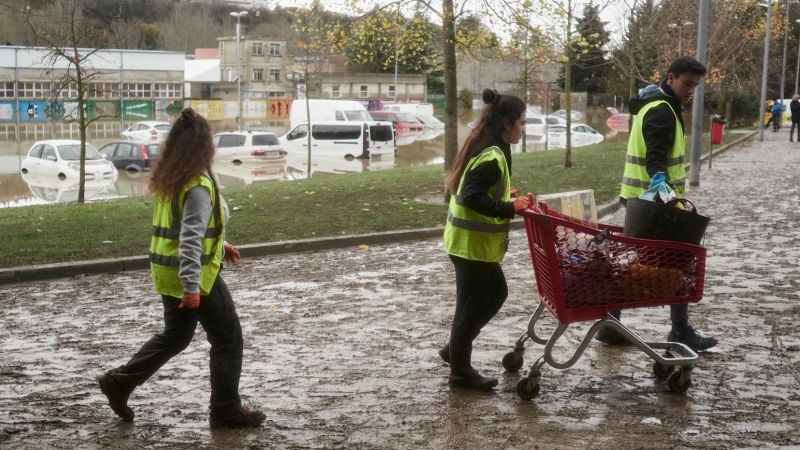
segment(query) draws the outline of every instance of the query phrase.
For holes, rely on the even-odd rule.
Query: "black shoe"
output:
[[[211,428],[233,428],[256,427],[260,426],[265,421],[266,416],[263,412],[257,411],[251,411],[244,407],[236,413],[226,417],[216,417],[213,413],[210,418],[210,424]]]
[[[438,353],[441,358],[444,362],[449,364],[450,362],[450,357],[449,353],[450,351],[450,347],[449,343],[448,343],[439,350]]]
[[[495,378],[481,376],[476,370],[470,369],[469,371],[458,373],[460,374],[455,375],[451,373],[449,376],[449,384],[453,386],[471,389],[486,390],[490,390],[498,385],[498,380]]]
[[[103,394],[107,397],[109,405],[114,412],[125,422],[130,422],[134,420],[135,415],[133,411],[127,404],[130,392],[115,382],[110,373],[106,373],[96,378]]]
[[[614,346],[626,346],[631,345],[630,341],[624,336],[615,329],[610,327],[602,327],[595,336],[595,339],[606,344]]]
[[[709,349],[717,345],[717,339],[710,337],[704,337],[700,335],[690,326],[681,332],[671,331],[668,336],[668,342],[674,342],[681,343],[696,351],[700,351]]]

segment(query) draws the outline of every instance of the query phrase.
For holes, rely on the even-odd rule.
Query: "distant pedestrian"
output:
[[[164,330],[147,341],[128,363],[99,376],[97,380],[113,411],[125,421],[134,420],[134,412],[127,404],[129,396],[136,387],[142,385],[162,366],[186,348],[192,340],[198,322],[203,326],[210,344],[210,421],[211,427],[258,427],[267,417],[261,412],[248,410],[241,405],[238,390],[242,364],[243,345],[241,328],[231,295],[220,273],[222,261],[234,263],[241,257],[236,248],[224,241],[228,210],[220,194],[211,169],[215,151],[208,122],[190,108],[186,108],[172,126],[164,144],[161,156],[150,177],[149,186],[156,195],[154,201],[153,234],[150,247],[151,273],[156,292],[161,294],[164,311]],[[188,379],[184,382],[194,389],[198,380]]]
[[[792,142],[794,133],[795,127],[797,127],[798,136],[797,139],[800,143],[800,95],[795,94],[789,106],[790,106],[792,125],[790,132],[790,142]]]
[[[636,198],[647,190],[662,183],[669,183],[681,198],[685,191],[685,145],[684,122],[679,112],[682,105],[689,101],[695,89],[707,72],[706,67],[690,56],[681,56],[673,61],[667,70],[665,79],[658,85],[649,85],[629,100],[630,110],[635,117],[628,142],[627,153],[619,201],[627,206],[627,199]],[[694,350],[705,350],[718,345],[715,338],[701,336],[689,323],[688,303],[670,305],[671,330],[667,341],[682,343]],[[602,327],[595,336],[597,340],[612,345],[625,345],[630,342],[612,327]],[[608,313],[620,320],[621,311],[616,310]]]
[[[526,106],[523,100],[513,95],[502,95],[497,90],[484,89],[482,95],[485,105],[478,121],[457,157],[446,185],[451,197],[444,234],[444,248],[454,265],[456,280],[456,304],[449,342],[439,352],[440,357],[451,366],[449,381],[452,386],[490,390],[498,384],[498,379],[481,376],[471,365],[472,343],[482,329],[500,310],[508,294],[508,287],[500,264],[507,250],[510,221],[528,205],[528,197],[514,198],[516,191],[510,187],[511,161],[510,145],[518,143],[524,130],[526,118]]]
[[[780,128],[782,124],[782,116],[783,108],[780,100],[776,99],[772,107],[772,111],[773,121],[772,120],[773,128],[773,132],[777,132]]]

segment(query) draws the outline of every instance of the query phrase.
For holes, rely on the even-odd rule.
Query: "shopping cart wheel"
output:
[[[683,370],[679,370],[674,372],[669,376],[668,383],[670,390],[677,393],[682,393],[687,391],[691,384],[690,373],[686,372]]]
[[[524,357],[517,357],[515,352],[509,352],[504,356],[502,360],[502,364],[505,370],[509,372],[515,372],[519,371],[522,367],[524,363]]]
[[[667,378],[672,374],[674,370],[674,366],[665,365],[658,362],[654,362],[653,367],[653,371],[656,376],[660,378]]]
[[[540,386],[538,381],[527,377],[520,380],[517,384],[517,392],[520,397],[525,400],[530,400],[538,396],[540,390]]]

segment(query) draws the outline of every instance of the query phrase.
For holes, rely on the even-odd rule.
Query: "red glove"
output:
[[[527,196],[523,197],[515,198],[513,201],[514,208],[514,212],[519,215],[522,211],[526,209],[529,203]]]
[[[233,263],[237,262],[240,258],[240,252],[232,245],[228,243],[225,243],[224,250],[225,250],[223,258],[223,261],[229,263]]]
[[[511,198],[515,198],[517,195],[518,190],[514,188],[510,188],[510,196]]]
[[[184,294],[182,298],[181,304],[179,305],[179,309],[186,307],[190,309],[194,309],[200,306],[200,294]]]

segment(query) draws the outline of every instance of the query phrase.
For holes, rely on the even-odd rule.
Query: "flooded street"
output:
[[[79,139],[77,125],[55,124],[28,124],[20,141],[13,140],[12,125],[0,125],[0,208],[59,202],[75,201],[77,197],[77,180],[59,180],[52,177],[41,177],[25,180],[20,176],[20,164],[35,141],[58,138]],[[393,157],[347,160],[343,158],[315,157],[312,161],[311,175],[317,177],[348,173],[355,173],[440,163],[444,162],[444,133],[440,130],[433,130],[408,136],[398,136],[397,155]],[[270,161],[249,160],[242,163],[217,159],[214,169],[222,186],[234,186],[273,181],[281,181],[306,178],[308,174],[306,154],[291,153],[285,157]],[[123,196],[139,196],[147,194],[147,173],[121,170],[117,179],[87,192],[86,200],[98,200]],[[121,140],[120,122],[100,122],[91,125],[88,142],[98,149],[110,142]],[[596,112],[587,116],[587,123],[605,136],[605,143],[627,139],[627,133],[614,131],[605,125],[606,113]],[[288,120],[273,120],[268,123],[264,121],[246,122],[246,128],[254,130],[269,130],[282,137],[289,129]],[[478,116],[468,111],[459,118],[459,148],[472,130],[466,125]],[[212,132],[234,131],[237,127],[234,120],[211,122]],[[532,137],[528,147],[532,151],[544,150],[544,143],[535,143]]]
[[[703,168],[701,186],[686,192],[702,214],[712,217],[705,241],[708,252],[705,298],[690,308],[690,321],[702,333],[719,338],[719,346],[701,355],[686,394],[671,393],[665,380],[654,377],[651,360],[635,348],[591,343],[576,365],[566,370],[543,367],[541,394],[531,402],[518,398],[515,385],[543,349],[529,341],[523,369],[517,374],[505,373],[500,362],[524,330],[536,304],[536,288],[524,231],[513,231],[511,249],[503,264],[510,291],[505,306],[476,339],[473,363],[483,374],[498,377],[501,383],[493,392],[471,392],[447,387],[448,367],[439,360],[437,349],[447,340],[455,296],[453,269],[437,240],[248,259],[226,267],[223,273],[234,298],[243,328],[245,349],[241,391],[245,403],[266,412],[267,420],[261,429],[246,431],[213,431],[208,428],[208,344],[200,328],[190,347],[134,392],[129,403],[136,413],[136,422],[123,425],[112,412],[93,380],[96,375],[125,362],[146,339],[161,330],[161,305],[147,271],[79,277],[37,283],[0,286],[4,314],[0,320],[0,447],[9,449],[136,448],[288,448],[399,449],[432,448],[485,449],[800,449],[800,319],[798,267],[800,263],[800,217],[796,199],[800,144],[788,142],[788,130],[766,134],[765,142],[750,141],[713,159],[713,170]],[[669,309],[658,307],[625,311],[623,322],[648,340],[664,340],[669,330]],[[591,324],[583,322],[569,327],[556,354],[563,360],[573,352]],[[551,331],[556,324],[546,311],[545,327]],[[621,214],[607,221],[620,223]]]

